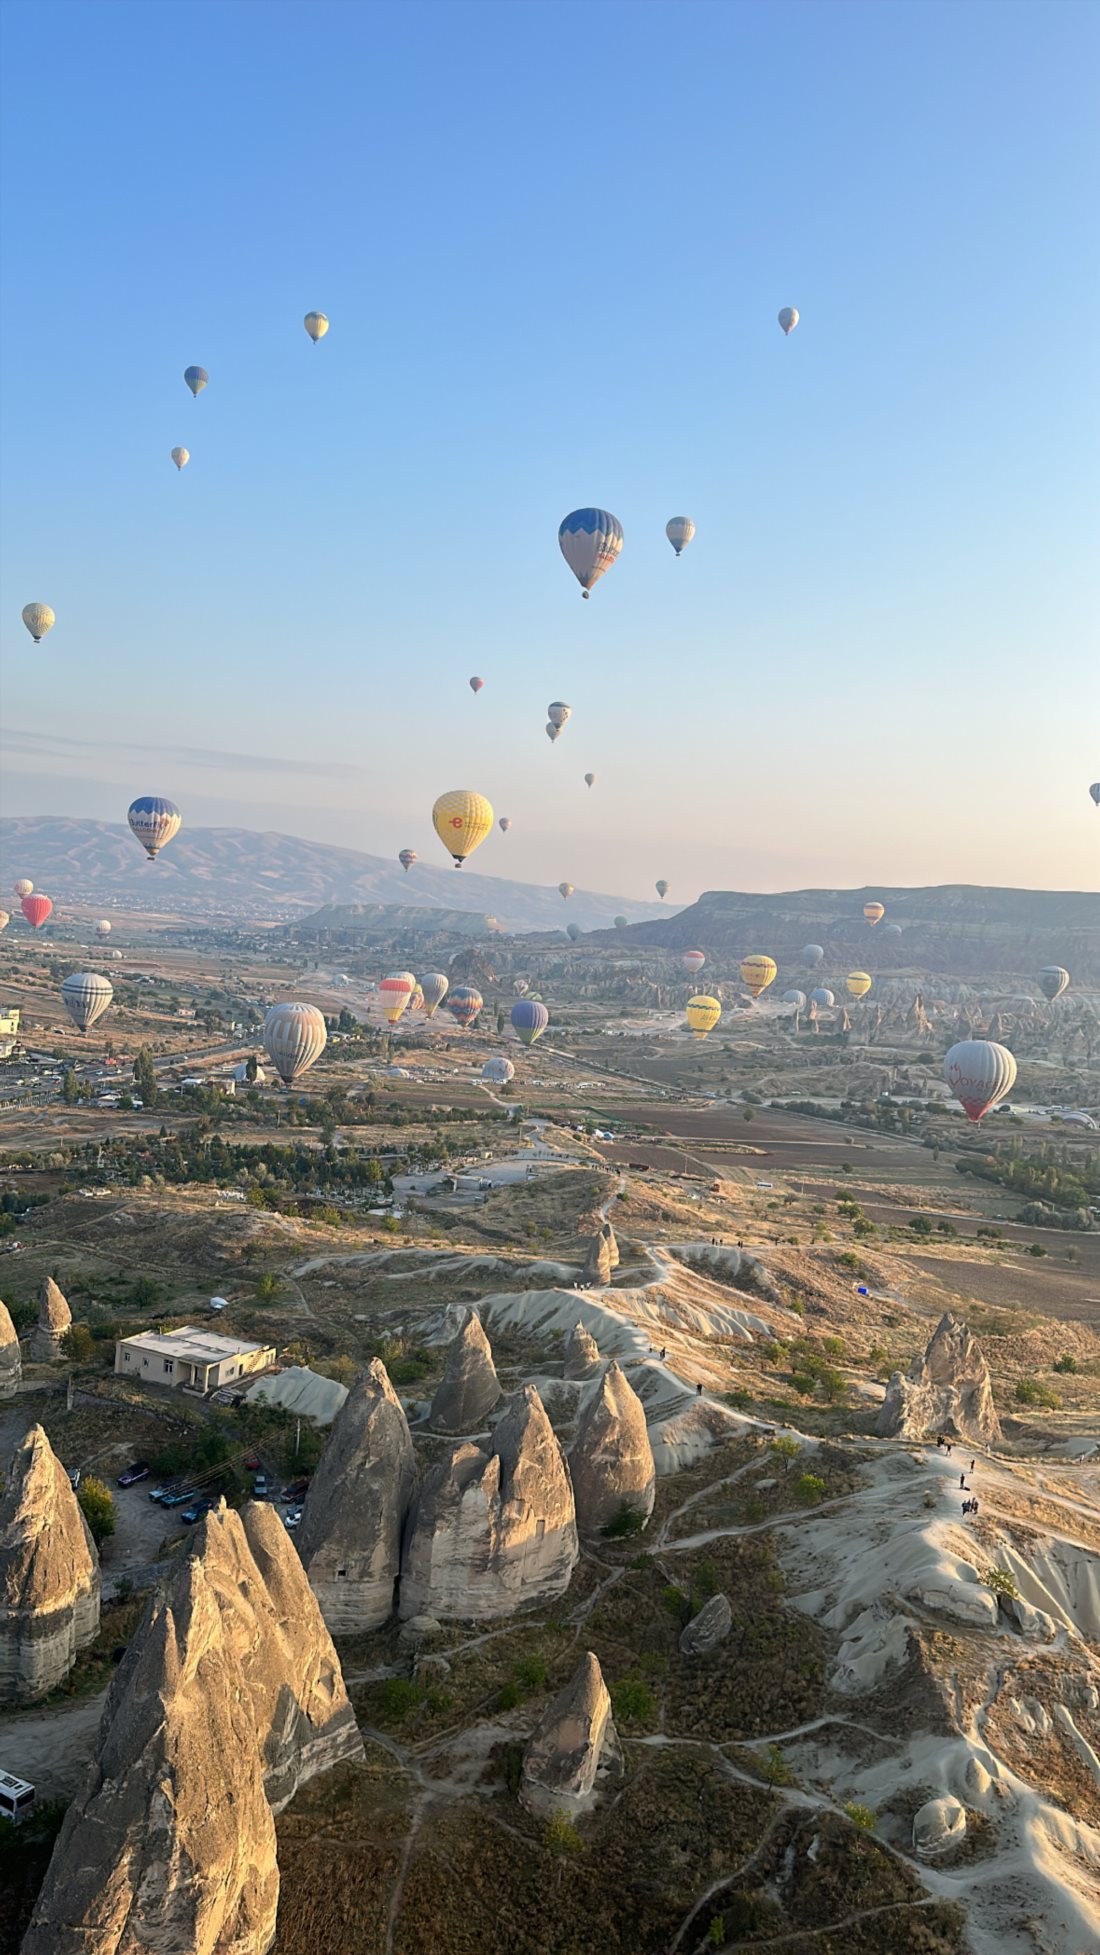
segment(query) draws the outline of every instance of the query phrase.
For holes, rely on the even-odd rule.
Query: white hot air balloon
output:
[[[109,937],[111,933],[111,924],[108,919],[104,918],[98,921],[96,925],[96,934],[98,938],[105,939]]]
[[[944,1079],[972,1122],[977,1122],[1011,1090],[1017,1071],[1015,1058],[1007,1048],[993,1041],[968,1039],[957,1043],[949,1049],[944,1062]]]
[[[34,602],[24,606],[21,615],[24,623],[35,643],[39,644],[55,623],[55,614],[48,604]]]
[[[328,317],[321,312],[311,311],[305,315],[303,322],[305,330],[315,345],[328,333],[330,324]]]
[[[778,321],[785,336],[789,336],[798,325],[800,316],[797,309],[786,305],[778,312]]]
[[[111,1004],[113,997],[113,987],[104,976],[94,973],[75,973],[66,978],[61,986],[61,998],[79,1032],[86,1033]]]
[[[34,885],[30,879],[20,878],[13,884],[14,892],[22,901],[33,893]]]
[[[327,1029],[323,1014],[313,1005],[288,1001],[271,1007],[265,1017],[262,1034],[264,1047],[285,1085],[289,1087],[317,1061],[327,1044]]]
[[[179,472],[188,464],[190,458],[189,451],[186,447],[178,446],[171,449],[171,458]]]
[[[501,1056],[489,1058],[483,1068],[481,1077],[485,1082],[506,1085],[515,1077],[515,1068],[511,1061]]]
[[[666,525],[666,535],[678,558],[695,536],[696,526],[691,518],[684,516],[679,516],[671,518]]]

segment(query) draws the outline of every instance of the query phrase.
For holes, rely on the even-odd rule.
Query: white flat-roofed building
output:
[[[141,1333],[116,1341],[114,1373],[140,1382],[208,1394],[247,1376],[263,1372],[275,1363],[276,1349],[202,1328],[185,1326],[173,1331]]]

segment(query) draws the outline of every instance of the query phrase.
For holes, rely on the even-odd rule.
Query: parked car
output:
[[[254,1453],[249,1453],[244,1457],[243,1464],[247,1470],[255,1472],[263,1472],[263,1464],[260,1458]]]
[[[271,1497],[273,1491],[267,1476],[263,1474],[257,1474],[253,1482],[252,1493],[255,1499],[267,1499]]]
[[[195,1499],[195,1489],[188,1489],[183,1491],[167,1490],[163,1491],[160,1496],[160,1504],[165,1507],[172,1508],[183,1505]]]
[[[290,1509],[284,1515],[284,1523],[287,1529],[292,1531],[298,1527],[301,1521],[301,1509]]]
[[[301,1503],[307,1493],[309,1483],[307,1479],[303,1478],[294,1481],[283,1488],[282,1499],[296,1505]]]
[[[74,1491],[79,1489],[82,1475],[80,1468],[68,1469],[68,1476],[70,1484]]]
[[[121,1488],[127,1488],[149,1477],[150,1468],[147,1462],[137,1461],[128,1466],[118,1477],[116,1483]]]
[[[213,1499],[203,1498],[194,1502],[181,1513],[180,1518],[187,1525],[195,1524],[208,1512],[214,1507]]]

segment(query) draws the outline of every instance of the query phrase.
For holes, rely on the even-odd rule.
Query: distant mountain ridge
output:
[[[617,913],[634,922],[656,914],[659,906],[578,889],[566,907],[556,889],[419,861],[407,875],[396,861],[274,832],[231,828],[184,828],[153,866],[149,864],[126,826],[73,818],[28,816],[0,819],[0,886],[9,891],[15,878],[26,875],[56,900],[155,910],[158,914],[290,922],[320,908],[361,904],[470,913],[495,919],[496,927],[506,931],[560,929],[568,919],[588,930],[609,926]]]

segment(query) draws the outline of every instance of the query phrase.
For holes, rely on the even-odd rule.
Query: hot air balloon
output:
[[[34,894],[23,898],[21,905],[23,915],[34,930],[41,928],[52,914],[53,906],[52,900],[41,894]]]
[[[795,988],[787,990],[783,995],[782,1002],[793,1007],[800,1012],[806,1008],[807,1000],[805,994],[800,990]]]
[[[571,512],[559,526],[559,545],[567,563],[582,586],[582,594],[587,599],[596,582],[615,561],[623,546],[622,526],[612,514],[596,508],[584,508]]]
[[[597,777],[594,773],[590,772],[585,774],[584,778],[586,786],[591,789],[594,785]]]
[[[512,1006],[512,1029],[521,1045],[534,1045],[536,1039],[540,1039],[550,1022],[550,1015],[545,1006],[533,998],[522,998]]]
[[[884,905],[877,901],[870,901],[863,906],[863,914],[870,927],[875,927],[885,913]]]
[[[437,834],[453,857],[456,868],[481,844],[491,829],[494,817],[491,805],[485,797],[469,789],[444,792],[435,802],[432,813],[433,824]]]
[[[808,943],[803,947],[801,955],[804,962],[812,968],[824,960],[824,949],[820,944]]]
[[[1069,984],[1069,972],[1063,967],[1049,965],[1041,969],[1038,974],[1038,983],[1046,998],[1051,1001],[1059,997]]]
[[[478,676],[471,676],[468,682],[470,689],[476,696],[484,687],[484,679]]]
[[[98,938],[105,939],[110,936],[112,927],[110,921],[104,918],[99,920],[96,925],[96,933]]]
[[[883,932],[883,938],[889,937],[892,939],[900,938],[903,934],[902,927],[895,923],[890,923],[885,926]]]
[[[777,974],[777,965],[772,958],[764,954],[753,954],[742,960],[740,966],[740,975],[754,999],[760,996],[765,989],[773,982]]]
[[[548,721],[544,729],[549,740],[554,744],[560,736],[561,728]]]
[[[430,1019],[445,998],[449,989],[449,981],[445,974],[439,973],[428,973],[420,982],[423,995],[426,1016]]]
[[[182,471],[189,461],[190,457],[189,452],[185,447],[178,446],[171,449],[171,458],[176,466],[178,471]]]
[[[627,926],[627,920],[625,916],[617,916],[614,921],[616,930],[625,930]]]
[[[511,1061],[500,1055],[489,1059],[483,1068],[481,1078],[488,1083],[507,1085],[515,1076],[515,1068]]]
[[[991,1041],[967,1039],[952,1045],[944,1060],[944,1079],[972,1122],[976,1122],[1011,1090],[1017,1071],[1015,1057],[1006,1047]]]
[[[829,988],[816,988],[810,994],[810,1003],[820,1009],[832,1009],[835,1005],[835,995]]]
[[[400,851],[398,855],[398,859],[406,874],[413,865],[418,859],[417,851],[411,849],[405,848]]]
[[[451,990],[446,1001],[446,1008],[462,1028],[468,1028],[473,1022],[482,1008],[484,1000],[481,993],[474,986],[459,986]]]
[[[113,987],[105,977],[94,973],[77,973],[66,977],[61,986],[61,998],[80,1033],[86,1033],[112,1003]]]
[[[416,982],[415,976],[406,970],[389,974],[381,980],[378,988],[385,1019],[392,1025],[396,1023],[410,1002]]]
[[[289,1087],[316,1062],[324,1050],[327,1042],[327,1030],[323,1013],[312,1004],[286,1002],[274,1005],[267,1011],[262,1031],[263,1046],[285,1085]]]
[[[37,603],[28,603],[21,612],[22,620],[35,641],[38,645],[55,623],[55,615],[49,604]]]
[[[684,952],[681,961],[690,974],[695,975],[702,969],[706,961],[705,953],[697,949],[691,949]]]
[[[0,908],[0,933],[5,930],[10,922],[10,913]]]
[[[666,535],[674,550],[678,559],[696,533],[694,522],[688,517],[680,516],[671,518],[666,525]]]
[[[721,1016],[721,1005],[717,999],[708,995],[701,995],[690,998],[686,1007],[687,1023],[696,1038],[703,1039],[717,1024]]]
[[[1091,797],[1096,805],[1100,806],[1100,782],[1096,782],[1090,786],[1089,792]]]
[[[562,897],[566,901],[574,892],[574,886],[568,882],[563,882],[558,885],[559,893]]]
[[[34,886],[32,881],[26,878],[19,878],[13,886],[14,892],[21,900],[33,893]]]
[[[128,811],[129,827],[145,849],[149,859],[154,861],[159,851],[177,834],[181,824],[180,812],[172,802],[157,796],[142,796],[133,802]]]
[[[407,1009],[412,1013],[423,1013],[425,1009],[425,1000],[422,987],[418,981],[413,986]]]
[[[799,311],[795,308],[787,306],[778,311],[778,321],[785,336],[789,336],[799,322]]]
[[[529,989],[529,980],[524,977],[516,977],[513,983],[513,989],[517,996],[524,996]]]
[[[569,923],[566,928],[566,933],[572,943],[576,942],[582,934],[581,927],[575,923]]]
[[[328,333],[330,323],[327,316],[321,312],[313,311],[306,313],[303,322],[304,328],[315,345]]]
[[[655,885],[656,891],[662,902],[670,886],[667,880],[657,880]]]
[[[850,973],[846,980],[846,985],[849,995],[855,998],[860,998],[866,995],[872,987],[872,978],[867,972],[857,970]]]
[[[189,366],[184,372],[184,380],[195,398],[208,384],[209,376],[205,369],[198,366]]]
[[[511,818],[505,817],[501,817],[498,822],[498,826],[502,832],[507,833],[513,824]]]

